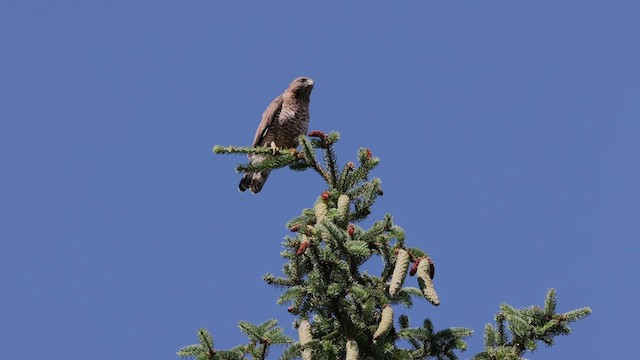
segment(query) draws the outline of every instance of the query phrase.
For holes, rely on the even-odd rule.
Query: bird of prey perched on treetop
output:
[[[271,102],[262,115],[262,119],[256,131],[252,147],[271,147],[275,153],[276,149],[283,149],[294,148],[298,146],[298,137],[307,132],[309,121],[309,110],[310,94],[314,84],[313,79],[306,77],[300,77],[293,80],[285,91]],[[253,193],[258,193],[262,188],[271,170],[265,170],[260,172],[246,173],[242,178],[239,184],[239,190],[243,192],[248,188]],[[267,154],[249,154],[249,159],[252,164],[261,162],[273,155]]]

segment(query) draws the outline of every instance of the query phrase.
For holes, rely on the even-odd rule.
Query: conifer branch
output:
[[[485,327],[485,350],[477,354],[473,359],[502,359],[513,358],[520,359],[526,351],[534,352],[537,348],[537,343],[542,342],[548,346],[553,345],[553,338],[559,335],[568,335],[571,331],[567,324],[583,318],[591,314],[591,309],[585,307],[561,314],[555,313],[557,301],[555,289],[551,289],[547,292],[544,308],[534,306],[518,309],[506,304],[500,305],[500,312],[496,315],[497,331],[489,324]]]
[[[307,167],[312,167],[327,183],[331,184],[331,181],[327,173],[323,167],[317,162],[313,143],[306,138],[306,137],[302,135],[298,138],[301,145],[303,157],[306,162]]]
[[[324,151],[324,160],[327,165],[329,171],[330,187],[335,189],[337,182],[337,172],[338,174],[336,159],[336,155],[334,150],[332,146],[328,146]]]
[[[252,147],[234,146],[230,145],[225,147],[220,145],[213,145],[213,153],[216,154],[248,154],[246,155],[253,154],[273,154],[273,149],[269,147]]]

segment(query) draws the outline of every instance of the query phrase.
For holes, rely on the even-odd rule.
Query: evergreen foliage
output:
[[[281,255],[285,260],[281,275],[265,274],[264,281],[283,290],[276,302],[288,306],[288,311],[297,317],[296,324],[300,340],[294,343],[272,319],[258,326],[240,321],[239,327],[249,338],[249,343],[226,351],[215,350],[211,335],[204,329],[199,330],[199,343],[182,348],[177,355],[199,359],[266,359],[271,345],[281,344],[288,345],[280,359],[457,359],[456,351],[466,351],[465,339],[473,334],[470,329],[452,328],[436,331],[428,318],[421,327],[409,328],[409,318],[403,314],[398,319],[398,330],[394,325],[394,307],[400,305],[411,307],[415,299],[424,298],[437,307],[440,303],[432,281],[435,274],[433,261],[423,249],[407,247],[404,230],[395,224],[389,213],[366,229],[356,224],[372,213],[370,209],[377,197],[383,195],[380,178],[369,179],[369,174],[380,162],[367,148],[360,148],[357,153],[358,165],[350,161],[340,169],[333,146],[339,139],[339,133],[314,131],[299,138],[301,150],[290,149],[278,150],[270,159],[258,164],[237,166],[237,172],[251,172],[288,166],[295,171],[314,169],[325,181],[328,187],[315,201],[313,207],[307,208],[286,224],[293,233],[285,237]],[[537,340],[551,346],[554,336],[569,333],[567,323],[587,316],[591,310],[586,308],[563,314],[555,314],[555,292],[551,289],[544,308],[515,309],[504,303],[497,318],[498,328],[488,325],[485,331],[485,351],[476,355],[476,359],[519,359],[524,351],[535,350]],[[214,154],[242,154],[273,153],[272,148],[226,147],[214,146]],[[361,270],[361,266],[374,257],[382,262],[381,274],[373,275]],[[413,283],[420,287],[404,286],[410,263],[414,263],[409,273],[417,278]],[[399,348],[399,340],[405,340],[412,348]],[[508,339],[505,328],[505,321],[512,336]]]
[[[591,313],[591,309],[587,307],[574,310],[564,313],[556,313],[556,306],[557,300],[555,290],[550,288],[546,296],[544,308],[534,306],[518,309],[506,304],[500,305],[500,310],[495,317],[497,328],[490,324],[486,324],[484,337],[485,351],[477,354],[473,359],[522,359],[522,355],[527,351],[536,351],[539,341],[548,346],[552,346],[554,337],[560,335],[568,335],[571,331],[567,324],[586,317]]]

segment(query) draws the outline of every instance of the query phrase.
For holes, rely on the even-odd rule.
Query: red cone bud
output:
[[[371,159],[372,158],[372,154],[370,150],[370,149],[365,150],[368,152],[366,153],[367,159]]]
[[[315,230],[313,226],[311,225],[307,225],[305,232],[306,235],[308,236],[312,236],[314,234]]]
[[[293,224],[289,229],[291,230],[289,231],[296,232],[300,230],[300,224]]]
[[[323,132],[318,130],[314,130],[309,133],[308,136],[311,137],[323,138],[323,139],[327,138],[327,135]]]
[[[321,196],[322,196],[323,201],[324,200],[328,200],[330,196],[329,192],[328,191],[324,191]]]
[[[303,255],[306,250],[310,244],[310,243],[308,240],[301,243],[298,250],[297,251],[296,255],[299,256]]]
[[[430,269],[429,274],[431,279],[433,279],[435,275],[435,267],[434,263],[430,257],[429,259],[429,265]]]
[[[353,224],[349,224],[348,227],[348,234],[351,236],[353,236],[355,232],[355,226]]]
[[[422,258],[420,258],[415,261],[414,262],[410,270],[410,276],[414,276],[416,274],[419,263],[420,262]]]

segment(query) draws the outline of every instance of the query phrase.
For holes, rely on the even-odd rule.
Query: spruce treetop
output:
[[[284,261],[281,275],[266,274],[263,281],[282,290],[277,302],[287,306],[288,312],[296,317],[294,324],[298,332],[298,341],[289,338],[273,319],[257,326],[241,320],[239,327],[249,337],[249,343],[224,351],[214,348],[212,336],[204,329],[198,330],[199,343],[185,347],[178,352],[178,356],[202,359],[266,359],[272,345],[284,345],[283,359],[457,359],[457,352],[467,350],[465,339],[472,335],[472,331],[464,328],[448,328],[437,332],[429,319],[424,319],[421,327],[411,327],[408,315],[395,316],[398,306],[413,307],[415,299],[423,299],[436,306],[441,303],[434,286],[435,264],[425,250],[408,246],[404,230],[395,224],[391,215],[387,214],[367,228],[357,225],[371,214],[371,208],[378,196],[383,195],[380,178],[370,178],[370,172],[381,162],[368,148],[359,148],[356,161],[339,166],[334,148],[340,137],[337,132],[312,131],[308,136],[299,136],[300,150],[292,149],[276,150],[266,147],[214,146],[215,154],[273,154],[263,162],[237,165],[236,171],[246,173],[289,167],[296,172],[311,169],[322,177],[328,187],[320,191],[312,206],[305,209],[285,225],[292,232],[284,238],[281,255]],[[568,323],[587,316],[591,309],[585,308],[562,314],[555,313],[555,291],[549,290],[544,308],[534,307],[519,310],[503,303],[496,318],[497,329],[490,325],[485,328],[485,350],[474,357],[478,359],[520,359],[525,351],[535,351],[538,340],[552,346],[554,336],[569,334]],[[363,264],[375,257],[383,264],[379,274],[371,274],[361,269]],[[399,340],[405,340],[409,347],[400,347]],[[407,283],[407,273],[415,279]]]

